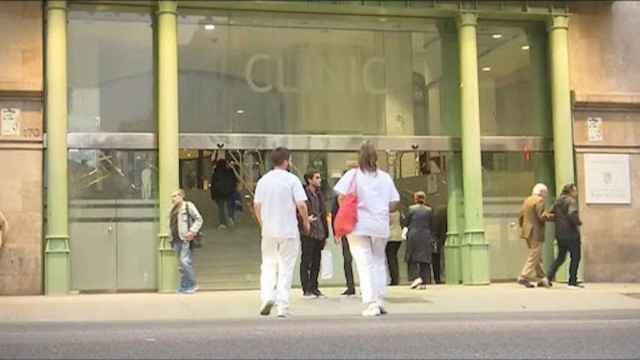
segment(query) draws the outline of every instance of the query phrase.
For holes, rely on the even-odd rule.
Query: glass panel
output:
[[[297,134],[439,135],[444,133],[440,118],[439,84],[443,71],[440,32],[440,21],[397,21],[385,18],[374,18],[325,16],[314,19],[292,15],[273,15],[261,13],[223,14],[210,15],[188,14],[179,19],[180,120],[180,132],[288,133]]]
[[[478,52],[481,135],[506,136],[526,135],[535,136],[552,136],[546,65],[546,41],[544,28],[541,24],[515,25],[508,25],[480,22],[478,28]]]
[[[155,132],[153,89],[153,38],[150,12],[108,12],[73,9],[69,12],[68,39],[69,132]]]
[[[553,153],[482,152],[482,170],[484,205],[485,236],[490,246],[491,280],[498,280],[515,279],[519,274],[527,255],[527,246],[519,237],[518,217],[523,200],[530,195],[533,187],[536,183],[544,183],[549,187],[550,193],[554,194],[553,183]]]
[[[72,259],[72,281],[74,289],[85,291],[138,290],[150,290],[156,287],[155,263],[157,255],[158,213],[156,197],[157,189],[157,154],[153,151],[81,150],[71,149],[69,152],[70,228]]]

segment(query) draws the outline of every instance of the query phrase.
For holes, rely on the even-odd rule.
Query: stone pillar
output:
[[[468,285],[485,285],[490,283],[489,258],[489,247],[484,235],[483,201],[481,161],[479,102],[478,70],[476,37],[477,15],[470,13],[462,13],[458,18],[458,29],[460,61],[460,76],[462,147],[462,159],[465,221],[464,242],[462,248],[463,274],[463,284]]]
[[[553,15],[548,24],[550,71],[551,75],[551,93],[554,153],[555,183],[556,194],[559,195],[563,186],[569,183],[575,183],[575,165],[574,161],[571,104],[570,100],[568,30],[569,19],[567,15]],[[560,269],[556,276],[556,280],[563,281],[568,278],[568,261]],[[579,268],[581,275],[585,269],[582,261]]]
[[[68,125],[67,90],[67,10],[65,1],[48,1],[46,7],[46,93],[46,123],[47,139],[46,160],[47,182],[47,224],[45,240],[45,295],[67,294],[71,288],[71,271],[68,217],[68,172],[67,129]]]
[[[461,153],[452,151],[447,156],[447,177],[448,193],[447,216],[447,238],[444,251],[446,284],[461,284],[462,278],[461,243],[464,226]],[[456,138],[460,139],[460,95],[458,87],[459,82],[458,39],[454,21],[439,24],[439,29],[441,41],[442,61],[443,66],[439,92],[440,96],[440,110],[441,122],[447,130],[447,135]]]
[[[157,83],[159,170],[159,239],[158,288],[159,292],[172,292],[176,290],[178,273],[175,254],[169,242],[170,232],[169,226],[170,194],[179,187],[179,131],[178,108],[178,59],[177,36],[177,1],[158,1],[156,14],[157,66]]]

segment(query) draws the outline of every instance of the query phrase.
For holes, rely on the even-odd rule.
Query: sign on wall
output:
[[[631,187],[629,163],[630,159],[628,154],[584,154],[586,202],[592,204],[631,204]]]
[[[2,108],[0,111],[0,120],[1,136],[20,136],[20,109],[16,108]]]
[[[603,140],[602,117],[587,117],[588,140],[590,142],[601,141]]]

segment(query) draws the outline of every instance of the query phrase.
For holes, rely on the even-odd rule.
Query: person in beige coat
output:
[[[3,213],[0,210],[0,249],[3,245],[3,240],[8,232],[9,228],[9,225],[7,220]]]
[[[545,225],[548,215],[544,207],[544,201],[548,191],[546,185],[540,183],[535,185],[532,191],[532,195],[526,198],[523,203],[520,213],[519,220],[520,230],[520,237],[526,241],[529,251],[528,257],[517,281],[520,284],[528,288],[535,287],[529,281],[536,277],[539,281],[538,286],[546,286],[543,282],[546,280],[543,268],[542,255],[543,244],[545,235]]]

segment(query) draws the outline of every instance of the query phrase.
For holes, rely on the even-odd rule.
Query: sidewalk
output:
[[[0,322],[27,322],[50,321],[54,322],[97,321],[199,320],[246,319],[258,319],[259,297],[258,291],[203,291],[193,295],[164,294],[152,293],[50,296],[0,297]],[[550,289],[537,288],[529,289],[510,283],[476,287],[437,285],[422,291],[399,287],[388,287],[387,311],[392,314],[479,313],[504,312],[631,310],[640,310],[640,284],[587,284],[585,289],[571,290],[561,283]],[[363,307],[359,297],[340,297],[342,288],[322,288],[327,298],[302,298],[299,289],[292,289],[291,310],[292,317],[315,317],[358,316]]]

